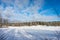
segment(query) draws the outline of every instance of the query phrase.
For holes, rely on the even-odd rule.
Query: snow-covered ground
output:
[[[36,26],[24,26],[18,27],[12,26],[14,27],[10,26],[7,28],[0,28],[0,40],[60,40],[60,27],[56,26],[57,27],[53,26],[43,26],[40,25]]]

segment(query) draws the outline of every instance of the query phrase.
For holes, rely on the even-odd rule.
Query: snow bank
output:
[[[40,25],[36,26],[23,26],[19,27],[13,26],[14,27],[10,26],[7,28],[18,29],[29,29],[40,30],[47,30],[56,31],[56,30],[60,31],[60,26],[45,26]]]

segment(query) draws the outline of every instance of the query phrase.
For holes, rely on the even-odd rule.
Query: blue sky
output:
[[[11,22],[16,22],[16,21],[20,22],[24,22],[35,21],[60,21],[60,0],[0,0],[0,13],[2,14],[2,18],[7,19]]]

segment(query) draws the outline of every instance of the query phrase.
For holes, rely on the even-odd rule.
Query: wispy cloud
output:
[[[8,1],[7,0],[3,1],[4,3],[6,3],[7,5],[6,8],[3,8],[3,6],[0,7],[0,13],[2,13],[3,14],[3,18],[10,20],[11,21],[29,22],[29,21],[53,21],[56,20],[58,17],[57,16],[48,16],[48,15],[43,15],[47,13],[50,12],[50,13],[54,13],[54,12],[52,12],[52,10],[51,9],[48,9],[48,10],[44,10],[42,12],[39,13],[38,10],[42,8],[42,6],[44,5],[44,0],[40,0],[39,2],[38,0],[34,0],[33,3],[28,3],[31,2],[29,0],[16,0],[14,2],[11,0]],[[31,6],[31,4],[33,4],[34,3],[34,5]],[[10,6],[11,3],[13,6]],[[2,9],[4,9],[3,11]],[[30,5],[30,6],[29,6]],[[1,10],[2,10],[2,11]]]

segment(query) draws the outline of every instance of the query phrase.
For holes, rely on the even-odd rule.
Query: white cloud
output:
[[[8,6],[10,7],[6,7],[4,11],[3,9],[3,13],[4,17],[2,18],[8,19],[11,15],[12,17],[14,13],[14,9],[13,11],[12,7]]]
[[[38,9],[42,8],[43,5],[42,3],[41,3],[42,5],[39,4],[39,2],[41,2],[41,0],[36,2],[35,0],[35,5],[30,7],[26,7],[28,8],[24,9],[24,6],[27,6],[29,2],[28,1],[28,0],[23,1],[25,0],[15,0],[15,2],[14,7],[8,6],[4,9],[6,10],[4,10],[0,13],[3,13],[4,17],[2,18],[10,19],[8,20],[15,21],[25,22],[28,21],[26,22],[33,21],[52,21],[57,19],[57,16],[45,16],[44,13],[47,13],[48,10],[51,10],[49,9],[41,12],[39,15],[38,10]],[[2,8],[1,6],[0,11]],[[30,15],[27,14],[28,12],[29,14]],[[3,1],[6,2],[8,1]],[[20,8],[21,10],[19,10]],[[9,0],[9,2],[10,2],[10,1]],[[42,2],[43,2],[44,1],[42,1]],[[21,2],[21,3],[20,4],[20,2]],[[28,3],[27,4],[27,2],[28,2]],[[38,4],[38,5],[37,6],[37,4]],[[17,6],[17,7],[16,8],[16,6]],[[17,10],[17,8],[18,8],[18,9]],[[22,15],[22,13],[23,13],[23,14]],[[41,15],[42,14],[44,15]],[[10,17],[9,18],[9,16],[10,16]],[[22,9],[23,9],[23,10],[22,10]]]
[[[14,1],[12,0],[2,0],[2,4],[3,3],[8,6],[15,4],[14,3]]]

